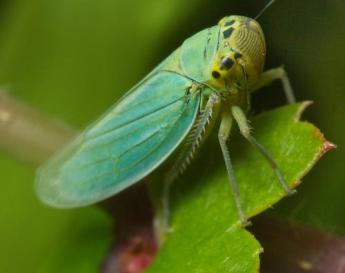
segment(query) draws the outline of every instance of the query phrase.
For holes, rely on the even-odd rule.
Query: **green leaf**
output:
[[[237,211],[232,197],[219,147],[215,137],[204,144],[203,151],[198,160],[192,164],[191,168],[174,186],[172,210],[172,224],[173,232],[167,238],[149,269],[145,272],[149,273],[160,272],[172,272],[176,273],[191,272],[205,273],[214,272],[257,272],[259,267],[259,255],[262,250],[260,245],[250,233],[240,227]],[[305,102],[280,108],[269,112],[264,113],[253,119],[254,136],[268,150],[275,160],[290,187],[296,187],[301,179],[311,168],[325,151],[327,142],[319,130],[310,123],[298,121],[300,115],[309,103]],[[253,147],[242,139],[237,134],[230,141],[230,150],[243,207],[248,216],[253,216],[270,207],[284,197],[284,192],[269,165]]]

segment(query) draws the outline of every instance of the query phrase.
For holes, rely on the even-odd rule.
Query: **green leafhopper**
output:
[[[140,82],[130,90],[107,112],[97,121],[90,126],[64,149],[52,158],[39,169],[36,182],[37,193],[43,202],[54,207],[67,208],[85,206],[105,199],[121,191],[144,178],[160,166],[180,145],[184,145],[177,159],[165,178],[162,199],[164,218],[169,220],[169,190],[173,182],[185,169],[195,154],[217,117],[222,118],[218,137],[235,203],[238,209],[239,219],[244,226],[248,222],[242,210],[229,153],[226,143],[234,120],[238,124],[241,134],[259,151],[272,167],[280,183],[287,194],[291,193],[275,163],[268,153],[252,136],[245,113],[250,108],[250,93],[277,79],[281,79],[288,101],[295,102],[291,87],[284,69],[280,67],[263,72],[266,53],[266,46],[263,32],[257,20],[242,16],[226,16],[215,26],[202,30],[189,38]]]

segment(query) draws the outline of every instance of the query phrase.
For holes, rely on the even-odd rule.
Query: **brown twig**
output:
[[[75,133],[75,131],[63,123],[46,117],[23,103],[20,102],[4,91],[0,91],[0,149],[12,155],[17,159],[35,166],[40,164],[59,148],[69,141]]]

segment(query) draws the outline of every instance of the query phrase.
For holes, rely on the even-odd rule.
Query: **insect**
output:
[[[37,192],[41,200],[50,206],[65,208],[85,206],[105,199],[127,188],[152,172],[159,166],[181,145],[183,146],[177,159],[165,177],[162,199],[164,217],[167,226],[169,215],[169,192],[173,182],[182,173],[193,158],[216,118],[221,118],[218,136],[232,192],[238,211],[239,219],[242,225],[249,224],[243,212],[231,162],[230,154],[226,142],[235,121],[242,135],[261,153],[271,166],[286,194],[292,193],[271,156],[253,137],[245,114],[250,106],[250,97],[251,93],[277,79],[281,79],[289,103],[294,102],[294,96],[285,70],[281,67],[268,70],[263,72],[266,50],[264,35],[259,23],[255,20],[244,16],[226,16],[215,26],[203,30],[185,40],[183,44],[140,82],[130,90],[107,112],[97,121],[90,126],[65,148],[39,168],[36,183]]]

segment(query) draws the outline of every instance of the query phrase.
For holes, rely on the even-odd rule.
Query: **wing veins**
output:
[[[156,144],[154,149],[153,149],[140,160],[134,164],[131,165],[131,167],[135,166],[139,164],[155,151],[157,148],[158,147],[163,143],[164,139],[166,139],[166,138],[171,132],[174,127],[180,118],[183,114],[184,112],[185,114],[186,107],[183,112],[182,110],[181,113],[174,123],[172,127],[171,125],[171,129],[168,132],[165,138],[160,141],[157,145]]]
[[[120,155],[116,158],[113,156],[111,152],[108,148],[110,146],[116,141],[121,139],[130,135],[130,133],[127,134],[117,138],[111,142],[107,144],[102,144],[95,146],[91,147],[94,148],[106,148],[109,153],[108,152],[108,157],[91,162],[84,165],[82,165],[78,168],[74,168],[75,171],[79,171],[94,165],[100,163],[101,163],[110,159],[113,160],[115,159],[116,160],[122,156]],[[159,131],[159,127],[158,129],[154,130],[154,132],[149,135],[142,140],[142,142],[153,136],[155,133]],[[141,131],[140,130],[146,125],[139,127],[135,130],[131,132]],[[127,150],[123,153],[125,153],[129,150]],[[141,142],[140,143],[137,144],[140,144]]]
[[[108,133],[121,128],[125,126],[141,119],[145,117],[153,114],[171,105],[172,105],[178,101],[185,98],[185,95],[184,95],[162,106],[157,108],[152,111],[141,115],[131,120],[126,122],[127,123],[121,124],[119,125],[114,128],[109,129],[96,135],[91,136],[88,140],[96,138],[100,136],[102,136]]]
[[[104,144],[93,145],[94,148],[102,147],[106,148],[110,145],[111,145],[116,141],[122,138],[126,137],[130,135],[134,132],[140,131],[143,127],[147,127],[144,125],[140,127],[139,127],[132,131],[131,131],[127,134],[125,134],[114,139],[111,142]],[[171,105],[166,105],[166,107],[160,109],[147,115],[145,116],[148,116],[157,113],[162,110],[163,110],[168,107],[174,104],[169,104]],[[97,137],[103,136],[105,135],[100,135]],[[173,103],[175,103],[179,100],[177,100]],[[106,134],[110,133],[111,132],[107,132]],[[90,139],[86,140],[89,141]],[[137,121],[141,119],[136,120]],[[125,126],[124,124],[123,128]],[[119,129],[118,127],[117,129]],[[115,128],[114,130],[116,130]]]
[[[117,171],[123,171],[127,169],[132,168],[137,165],[139,164],[155,151],[163,142],[166,138],[166,137],[156,144],[154,148],[141,159],[134,164],[133,164],[129,167],[124,169],[118,170]],[[113,174],[113,172],[106,172],[101,175],[95,176],[89,179],[82,181],[76,182],[80,185],[99,178]],[[180,114],[179,116],[173,124],[170,129],[166,135],[166,136],[170,134],[172,130],[183,114],[185,113],[186,109],[186,107]],[[144,139],[139,143],[131,147],[131,149],[141,144],[151,137],[152,136],[156,134],[160,130],[156,130],[155,132],[148,137]],[[129,149],[128,149],[119,156],[118,158],[120,158],[127,153]],[[109,159],[110,158],[107,158],[103,160],[101,161],[105,161]],[[114,168],[114,173],[116,173],[116,170]],[[111,160],[112,159],[115,157],[111,156]]]

